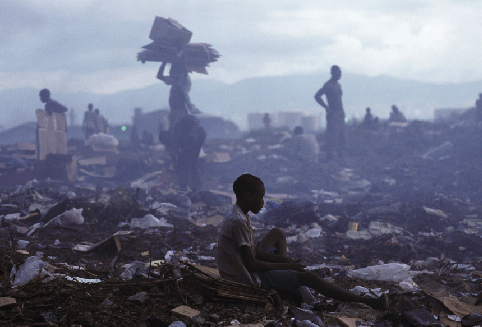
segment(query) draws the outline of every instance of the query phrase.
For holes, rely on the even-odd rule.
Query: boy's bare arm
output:
[[[248,271],[253,272],[264,272],[272,270],[288,270],[303,271],[307,267],[299,262],[302,260],[280,263],[270,262],[263,261],[256,259],[249,246],[245,245],[240,247],[241,257],[242,255],[244,265]]]

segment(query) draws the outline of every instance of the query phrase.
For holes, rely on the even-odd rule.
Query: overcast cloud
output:
[[[107,93],[140,88],[159,82],[154,78],[159,65],[153,63],[142,64],[136,61],[136,55],[143,45],[150,43],[148,36],[155,16],[172,17],[194,33],[191,42],[204,42],[212,44],[222,55],[218,62],[212,64],[207,77],[196,74],[193,78],[210,78],[231,83],[248,77],[261,76],[310,74],[327,71],[332,64],[339,64],[345,72],[374,76],[381,75],[436,83],[482,80],[482,66],[478,63],[482,50],[482,1],[418,0],[322,1],[316,0],[294,1],[272,0],[258,1],[196,0],[192,1],[124,0],[3,0],[0,9],[0,90],[23,87],[48,88],[55,91]]]

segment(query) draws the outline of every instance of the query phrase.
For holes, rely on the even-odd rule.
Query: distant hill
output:
[[[325,113],[316,103],[313,97],[315,93],[330,76],[326,75],[317,75],[251,78],[230,85],[212,80],[194,80],[191,95],[192,101],[206,114],[219,115],[236,123],[244,130],[247,125],[247,114],[254,112],[300,111],[323,118]],[[387,76],[372,77],[344,74],[341,80],[344,94],[343,99],[348,118],[363,116],[365,107],[370,106],[373,114],[387,119],[391,104],[396,104],[409,119],[432,119],[434,108],[456,108],[473,106],[478,95],[482,90],[482,81],[453,84],[437,84],[395,79]],[[109,95],[104,95],[81,93],[64,93],[52,92],[52,98],[74,110],[77,124],[80,124],[88,103],[92,102],[112,124],[131,124],[134,107],[141,107],[146,112],[167,107],[169,87],[160,82],[142,89],[125,91]],[[0,92],[2,118],[0,123],[4,129],[27,122],[35,121],[35,109],[43,107],[38,98],[38,89],[15,89]]]

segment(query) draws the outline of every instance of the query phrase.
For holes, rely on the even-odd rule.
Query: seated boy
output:
[[[249,174],[242,174],[233,184],[233,190],[236,196],[236,202],[231,213],[224,218],[219,231],[218,252],[218,267],[221,277],[233,281],[268,290],[273,289],[279,291],[295,291],[301,286],[306,286],[311,288],[323,295],[340,301],[364,303],[375,309],[388,310],[388,296],[384,294],[378,298],[363,297],[329,283],[313,273],[305,270],[306,266],[301,263],[301,259],[293,260],[286,256],[286,239],[280,229],[273,229],[260,243],[260,247],[255,247],[252,227],[248,213],[250,211],[255,214],[259,213],[265,204],[263,199],[265,192],[264,184],[259,178]],[[276,253],[271,253],[261,249],[265,247],[276,247]]]

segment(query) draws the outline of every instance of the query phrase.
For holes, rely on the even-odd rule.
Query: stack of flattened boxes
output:
[[[188,71],[207,74],[206,68],[211,62],[215,62],[220,56],[217,50],[213,49],[210,44],[204,43],[189,43],[193,32],[188,30],[176,21],[170,18],[166,19],[161,17],[156,17],[150,32],[149,37],[153,42],[142,47],[145,49],[138,53],[137,59],[143,63],[150,61],[153,62],[167,62],[171,63],[180,62],[182,52],[185,55]]]
[[[37,121],[37,155],[39,160],[44,160],[47,154],[66,154],[67,150],[66,129],[67,125],[66,116],[64,113],[52,113],[52,115],[48,115],[43,109],[36,109]]]

